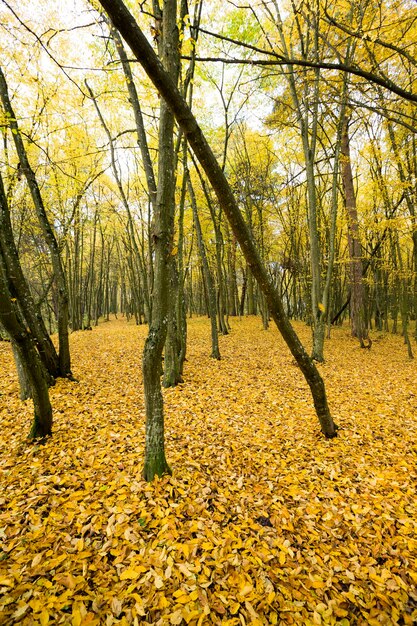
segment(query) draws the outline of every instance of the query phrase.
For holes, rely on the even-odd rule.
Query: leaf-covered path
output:
[[[74,374],[80,382],[59,381],[50,393],[54,409],[54,433],[44,446],[26,444],[31,418],[31,402],[21,404],[9,346],[0,343],[1,482],[0,487],[0,623],[29,625],[196,624],[392,625],[417,624],[417,505],[416,501],[417,415],[416,363],[409,362],[400,336],[374,336],[372,351],[360,350],[346,329],[337,329],[326,345],[327,362],[322,366],[333,414],[340,427],[338,439],[326,441],[320,435],[307,386],[275,330],[261,331],[259,319],[232,320],[232,334],[221,338],[222,361],[209,359],[209,323],[204,318],[190,321],[185,384],[165,391],[166,407],[167,456],[175,474],[148,485],[141,479],[144,439],[144,412],[140,370],[141,352],[146,330],[119,319],[71,336]],[[307,343],[310,331],[302,325],[296,326]]]

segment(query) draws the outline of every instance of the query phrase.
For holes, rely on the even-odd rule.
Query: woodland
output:
[[[0,624],[47,625],[175,624],[392,626],[417,624],[417,398],[414,354],[417,340],[417,4],[412,0],[260,0],[254,3],[211,0],[56,0],[0,0],[0,523]]]

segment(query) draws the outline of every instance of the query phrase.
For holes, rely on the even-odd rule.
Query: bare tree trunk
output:
[[[188,188],[190,196],[194,222],[197,238],[197,243],[202,264],[203,277],[206,287],[209,314],[211,325],[211,340],[212,348],[211,357],[220,360],[220,353],[218,339],[218,333],[216,317],[216,298],[214,282],[211,273],[204,244],[201,226],[198,214],[196,197],[190,180],[188,176]]]
[[[155,261],[154,266],[154,282],[152,298],[152,318],[143,353],[143,371],[146,413],[145,460],[143,473],[145,480],[151,481],[156,475],[160,476],[171,471],[166,460],[164,442],[164,417],[160,375],[161,376],[162,354],[166,339],[170,293],[170,276],[173,235],[173,229],[175,194],[174,147],[173,137],[174,127],[174,117],[166,102],[162,99],[160,109],[157,199],[154,215],[153,232]],[[178,73],[177,59],[178,53],[178,33],[176,25],[176,0],[163,0],[161,43],[163,67],[158,59],[157,61],[171,79],[175,89]]]
[[[348,128],[349,121],[346,117],[342,131],[341,146],[341,166],[342,180],[345,196],[345,203],[348,226],[348,242],[350,262],[349,268],[350,282],[350,291],[351,295],[350,302],[352,331],[352,335],[358,337],[361,347],[371,348],[371,342],[369,338],[365,320],[364,301],[363,274],[362,254],[359,236],[359,228],[355,194],[351,164]]]
[[[398,233],[395,233],[395,242],[394,242],[396,254],[398,259],[399,271],[401,277],[400,280],[401,287],[400,292],[400,306],[402,326],[402,332],[405,345],[406,345],[409,359],[413,359],[414,357],[408,331],[409,314],[408,289],[407,279],[405,269],[398,237]]]

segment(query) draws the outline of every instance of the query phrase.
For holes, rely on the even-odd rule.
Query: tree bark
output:
[[[171,472],[165,456],[164,439],[164,423],[163,400],[161,388],[161,377],[162,354],[167,334],[170,291],[175,193],[174,148],[173,134],[174,130],[174,117],[166,102],[162,99],[160,109],[158,171],[157,198],[153,223],[154,256],[154,281],[152,299],[152,318],[143,353],[143,372],[146,414],[145,453],[145,461],[143,473],[145,480],[150,481],[156,476]],[[178,68],[176,64],[178,44],[178,35],[176,25],[176,0],[164,0],[162,15],[161,52],[166,72],[175,89]]]
[[[348,226],[348,242],[350,263],[349,265],[350,287],[350,304],[352,331],[352,335],[358,338],[361,347],[370,347],[371,343],[369,339],[365,320],[363,278],[363,270],[361,246],[359,236],[359,227],[356,201],[351,164],[348,128],[349,119],[346,119],[343,125],[341,143],[341,166],[342,180],[345,196],[345,204]]]
[[[218,332],[216,318],[216,297],[215,288],[208,261],[203,239],[201,226],[198,214],[196,198],[192,184],[187,173],[188,188],[190,197],[194,223],[196,231],[197,243],[202,264],[203,277],[206,287],[209,313],[211,325],[211,342],[212,348],[211,357],[219,360],[221,359],[218,340]]]
[[[314,363],[307,353],[285,314],[282,302],[265,268],[261,262],[259,255],[228,182],[194,116],[179,92],[174,82],[157,57],[150,44],[132,16],[121,0],[99,0],[110,17],[115,27],[119,30],[146,72],[174,114],[196,156],[204,170],[215,192],[251,270],[265,296],[272,317],[302,371],[311,390],[316,411],[323,432],[327,438],[335,437],[337,428],[330,413],[323,380]]]

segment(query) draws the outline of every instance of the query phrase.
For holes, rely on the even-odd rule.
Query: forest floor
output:
[[[0,343],[0,624],[67,624],[74,626],[125,624],[254,625],[409,625],[417,623],[417,375],[415,362],[409,361],[401,337],[374,332],[372,350],[361,350],[346,328],[335,329],[325,348],[326,361],[320,368],[326,382],[331,410],[340,428],[337,439],[325,440],[320,433],[308,388],[276,330],[262,331],[259,319],[231,320],[232,334],[220,338],[222,361],[209,359],[209,321],[195,318],[189,322],[189,345],[183,385],[164,391],[166,407],[166,449],[174,475],[148,484],[141,479],[144,444],[144,406],[141,382],[141,355],[146,329],[120,319],[101,324],[92,331],[71,334],[73,372],[79,383],[60,380],[51,391],[54,414],[53,436],[43,445],[27,443],[33,407],[18,400],[18,384],[8,343]],[[311,332],[302,323],[295,326],[307,345]]]

